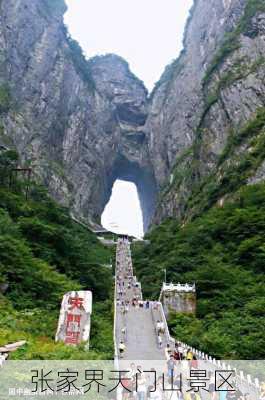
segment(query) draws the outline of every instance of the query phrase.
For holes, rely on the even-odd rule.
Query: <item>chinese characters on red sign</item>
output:
[[[67,313],[66,314],[66,330],[65,343],[75,345],[80,344],[81,340],[81,327],[82,311],[84,299],[80,297],[70,297],[69,302],[69,308]]]

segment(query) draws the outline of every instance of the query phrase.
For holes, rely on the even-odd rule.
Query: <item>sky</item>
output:
[[[112,195],[102,215],[101,222],[104,227],[109,230],[116,233],[125,233],[139,238],[143,238],[143,224],[142,213],[138,196],[136,187],[134,183],[127,182],[120,180],[115,181],[112,191]]]
[[[69,9],[65,15],[65,22],[72,37],[79,42],[87,58],[104,54],[113,53],[125,58],[134,74],[143,81],[150,92],[161,76],[166,66],[177,57],[182,48],[183,33],[185,25],[193,0],[65,0]],[[132,183],[121,181],[116,181],[111,198],[102,216],[102,225],[106,228],[117,233],[126,233],[138,237],[143,237],[143,229],[142,216],[136,186]]]
[[[182,48],[182,40],[185,23],[193,0],[66,0],[68,10],[65,16],[65,22],[73,38],[78,41],[87,57],[109,53],[115,53],[124,58],[129,62],[132,72],[145,83],[150,92],[153,87],[154,83],[158,81],[166,65],[176,58]]]

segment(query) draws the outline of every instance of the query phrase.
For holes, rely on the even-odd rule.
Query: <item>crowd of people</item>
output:
[[[133,274],[132,261],[127,239],[120,239],[118,243],[116,258],[116,302],[117,310],[125,317],[130,310],[130,308],[148,310],[152,307],[155,311],[158,307],[158,302],[154,301],[144,300],[142,298],[141,285]],[[125,326],[121,331],[119,346],[119,355],[122,357],[126,349],[125,343],[126,339],[124,334]],[[162,341],[161,337],[162,331],[160,328],[157,332],[162,346]]]
[[[166,329],[165,322],[159,318],[154,321],[154,327],[157,338],[157,342],[160,349],[164,346],[165,358],[165,364],[163,374],[159,375],[154,385],[152,371],[149,373],[142,373],[142,366],[132,363],[130,369],[124,376],[122,383],[117,392],[118,400],[205,400],[251,400],[248,393],[243,394],[240,390],[230,391],[228,387],[224,387],[222,391],[216,392],[215,388],[214,373],[208,372],[207,378],[208,386],[203,390],[182,390],[181,385],[181,378],[183,370],[186,376],[193,370],[199,370],[199,363],[196,356],[191,349],[179,342],[173,343],[168,343],[168,336]],[[125,319],[131,308],[140,308],[144,310],[150,310],[155,311],[153,315],[162,316],[159,312],[160,303],[142,299],[141,285],[133,274],[132,262],[127,239],[120,239],[117,250],[116,273],[116,304],[118,311],[124,318],[124,323],[120,331],[118,348],[119,354],[119,358],[123,358],[126,353],[126,339],[127,331]],[[259,400],[265,400],[265,385],[263,395]]]
[[[122,239],[119,239],[117,248],[116,259],[116,302],[117,312],[123,316],[123,325],[121,329],[119,343],[118,345],[119,357],[122,358],[126,350],[126,338],[127,330],[125,320],[126,322],[126,314],[130,311],[130,307],[144,307],[144,303],[142,299],[140,285],[133,273],[131,257],[127,239],[126,238]]]
[[[244,393],[238,389],[231,391],[229,385],[225,385],[219,393],[215,388],[215,377],[213,372],[209,371],[206,376],[207,386],[204,388],[198,391],[190,389],[187,385],[183,385],[183,364],[182,367],[182,373],[179,372],[178,365],[175,360],[170,358],[167,363],[163,372],[159,376],[155,368],[151,368],[150,371],[143,371],[142,366],[131,363],[130,367],[124,376],[122,382],[117,391],[117,400],[205,400],[251,400],[250,393]]]

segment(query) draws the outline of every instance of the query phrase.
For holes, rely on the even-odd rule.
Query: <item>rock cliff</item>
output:
[[[77,43],[70,38],[63,23],[65,8],[64,0],[0,0],[0,146],[16,146],[24,163],[30,163],[55,198],[72,209],[73,215],[87,222],[97,222],[110,195],[113,183],[118,177],[136,182],[144,215],[144,224],[146,230],[156,208],[153,222],[158,223],[167,216],[179,217],[184,221],[216,202],[221,203],[242,185],[263,180],[265,174],[263,147],[265,92],[265,8],[263,0],[195,0],[185,32],[184,49],[178,59],[168,66],[149,98],[143,83],[132,74],[126,61],[115,55],[108,55],[85,60]]]
[[[144,223],[146,229],[154,208],[156,196],[156,186],[151,163],[149,159],[146,135],[142,130],[147,116],[146,102],[147,92],[143,84],[130,71],[127,62],[115,55],[97,57],[86,61],[78,44],[69,37],[63,23],[65,8],[63,0],[5,0],[0,3],[1,7],[0,20],[0,80],[3,103],[1,115],[1,145],[16,145],[24,163],[30,162],[34,171],[47,186],[54,197],[62,203],[71,207],[73,214],[87,222],[97,222],[111,193],[112,185],[117,177],[134,181],[137,185],[144,214]]]
[[[196,0],[186,29],[183,52],[175,62],[167,67],[160,81],[153,92],[146,128],[149,133],[150,153],[154,164],[155,174],[161,188],[160,201],[154,221],[159,222],[165,217],[172,216],[186,220],[219,200],[221,205],[227,195],[231,195],[242,185],[265,178],[261,143],[253,143],[253,135],[260,139],[264,133],[264,119],[265,93],[264,89],[265,65],[265,3],[260,0],[214,0],[208,1]],[[258,121],[260,126],[259,132],[253,134],[252,127]],[[247,164],[246,157],[251,158]]]

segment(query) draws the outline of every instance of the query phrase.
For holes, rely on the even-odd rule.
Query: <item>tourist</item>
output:
[[[174,391],[170,392],[169,393],[167,399],[168,400],[182,400],[184,399],[183,394],[180,390],[177,390],[177,388],[179,388],[174,386]]]
[[[118,386],[116,393],[116,400],[123,400],[123,388],[120,384],[120,386]]]
[[[120,357],[122,358],[123,355],[126,349],[126,347],[123,341],[121,340],[119,344],[119,349]]]
[[[260,400],[265,400],[265,383],[264,381],[261,385],[261,391]]]
[[[245,393],[244,396],[242,393],[242,399],[245,400],[250,400],[250,394],[249,393]],[[261,398],[259,399],[261,400]]]
[[[174,359],[178,361],[180,361],[182,359],[180,354],[178,350],[178,345],[176,342],[175,347],[175,349],[173,355],[174,355]]]
[[[155,391],[154,397],[157,400],[164,400],[164,395],[163,380],[162,376],[160,376],[157,381],[156,393]],[[155,393],[156,395],[157,393],[157,397],[155,397],[156,396]],[[153,397],[151,397],[152,398],[153,400]]]
[[[191,395],[191,400],[201,400],[201,396],[200,396],[199,392],[192,392]]]
[[[222,391],[219,392],[219,400],[227,400],[227,389],[226,391],[227,386],[227,385],[223,387]]]
[[[160,333],[165,334],[165,327],[164,322],[161,321],[160,324]]]
[[[133,363],[130,364],[129,374],[131,379],[134,379],[136,375],[137,371],[136,365]]]
[[[150,386],[148,391],[148,398],[151,400],[162,400],[163,398],[163,393],[161,389],[159,388],[155,388],[155,386]]]
[[[156,327],[158,334],[164,334],[165,332],[165,327],[163,322],[158,320],[156,324]]]
[[[163,342],[161,335],[160,337],[160,334],[158,334],[158,335],[158,345],[161,350]]]
[[[174,373],[176,365],[176,362],[173,355],[170,355],[169,360],[167,362],[167,367],[168,377],[172,380],[173,376],[174,378]]]
[[[123,393],[123,395],[122,400],[128,400],[129,398],[130,393],[129,390],[131,390],[132,386],[132,383],[131,378],[129,373],[130,372],[126,373],[124,377],[122,378],[121,382],[122,382],[121,386],[124,388]],[[124,389],[127,388],[128,390]]]
[[[184,355],[183,352],[184,354],[184,350],[182,345],[180,344],[182,343],[177,343],[176,345],[178,353],[179,353],[180,360],[183,360],[184,356],[183,358]]]
[[[191,368],[196,369],[198,369],[198,362],[197,358],[193,353],[193,359],[191,361]]]
[[[186,360],[191,361],[193,358],[193,354],[191,350],[192,349],[188,349],[187,351]]]
[[[209,392],[211,400],[215,400],[216,399],[215,382],[215,378],[214,374],[210,371],[209,372]]]
[[[182,387],[182,376],[183,375],[179,374],[175,376],[174,383],[174,388],[179,390],[179,392],[181,391]]]
[[[125,338],[126,334],[126,327],[123,327],[121,331],[123,337]]]
[[[171,352],[170,344],[167,344],[165,350],[166,361],[167,360],[171,359],[170,358]]]
[[[227,391],[226,400],[238,400],[240,397],[240,393],[239,395],[237,391],[229,391],[231,390]],[[216,397],[215,393],[212,394],[212,399],[215,399]]]
[[[140,400],[145,400],[147,391],[146,380],[144,376],[144,374],[138,374],[137,379],[137,399]]]

